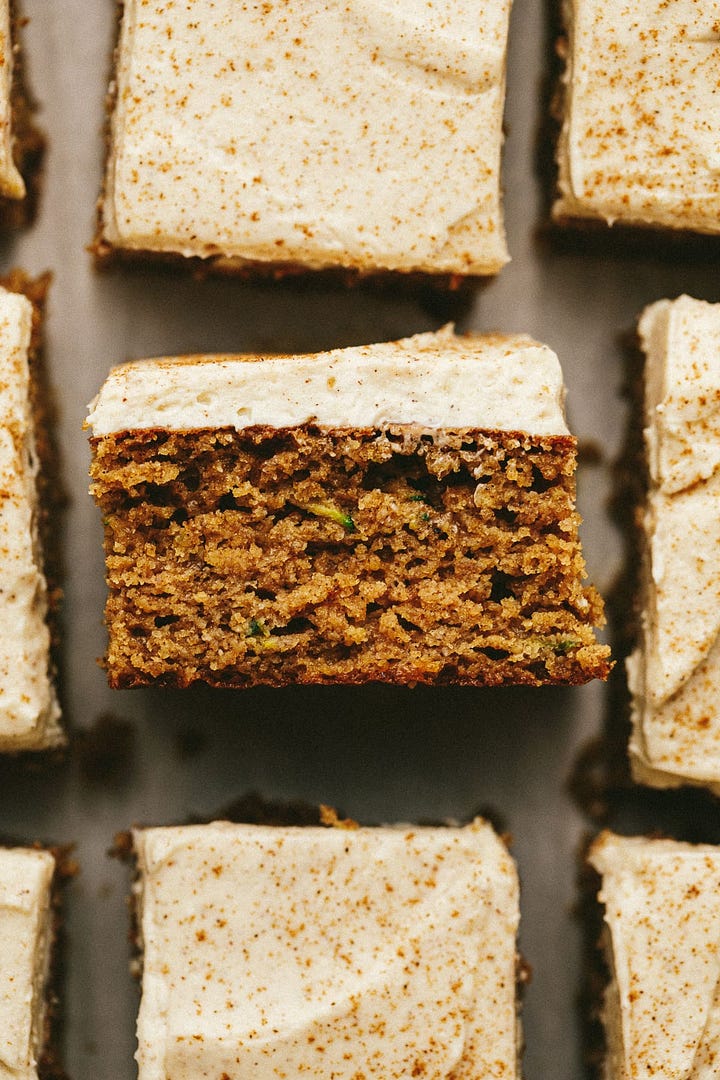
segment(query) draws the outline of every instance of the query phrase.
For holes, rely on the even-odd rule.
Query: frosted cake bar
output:
[[[46,996],[50,968],[51,948],[54,934],[51,889],[55,866],[54,857],[47,851],[19,848],[0,848],[0,974],[3,980],[0,995],[0,1076],[5,1080],[38,1080],[40,1064],[48,1047],[46,1040],[48,1025]]]
[[[603,1013],[607,1043],[604,1077],[608,1080],[651,1080],[654,1076],[686,1080],[717,1075],[717,1048],[720,1041],[720,850],[717,846],[602,834],[590,850],[590,862],[601,876],[600,902],[604,905],[605,928],[603,942],[610,979],[605,991]]]
[[[97,252],[102,257],[117,253],[199,258],[216,270],[263,268],[272,270],[343,268],[367,274],[387,270],[448,274],[491,274],[508,261],[500,205],[500,163],[509,0],[449,0],[435,7],[404,0],[389,7],[365,2],[289,0],[269,17],[263,8],[227,0],[196,0],[191,4],[169,4],[162,0],[125,0],[122,9]]]
[[[574,488],[576,445],[564,422],[562,374],[555,353],[525,337],[458,337],[449,328],[434,334],[308,356],[215,356],[142,361],[114,368],[90,410],[93,491],[105,521],[109,681],[116,688],[156,682],[183,687],[200,680],[218,686],[302,683],[577,683],[608,674],[608,650],[594,639],[593,627],[602,620],[602,603],[593,589],[584,587]]]
[[[517,875],[508,852],[489,826],[480,820],[464,828],[297,828],[227,824],[141,830],[133,834],[139,874],[136,888],[139,940],[142,951],[142,997],[138,1021],[139,1080],[206,1075],[271,1079],[281,1076],[320,1075],[348,1080],[365,1073],[383,1077],[428,1076],[460,1080],[496,1075],[513,1080],[519,1075],[516,1009],[516,936],[519,917]]]
[[[720,3],[716,0],[673,0],[671,4],[648,2],[628,6],[625,0],[567,0],[563,7],[566,17],[568,53],[563,89],[564,113],[558,148],[559,194],[553,213],[558,220],[591,219],[710,233],[720,233],[720,112],[716,105],[718,67],[720,63]]]
[[[59,723],[60,712],[52,678],[50,652],[51,636],[48,624],[48,589],[43,567],[43,553],[41,549],[39,490],[41,463],[37,440],[46,438],[46,432],[36,432],[35,421],[41,395],[37,330],[40,314],[26,295],[0,287],[0,404],[3,410],[0,425],[0,622],[4,630],[0,634],[0,751],[40,750],[64,742]]]
[[[720,569],[717,556],[720,538],[720,306],[682,296],[674,301],[663,300],[644,309],[638,328],[645,355],[645,438],[649,489],[643,517],[642,621],[640,639],[627,665],[633,701],[633,731],[630,750],[635,779],[661,788],[687,783],[705,785],[720,794]]]

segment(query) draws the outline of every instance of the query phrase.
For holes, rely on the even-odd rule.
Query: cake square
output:
[[[18,13],[18,4],[9,0],[0,0],[0,224],[7,227],[18,227],[29,223],[34,215],[37,192],[38,171],[44,147],[44,138],[35,126],[33,118],[34,104],[27,88],[19,39],[20,19]]]
[[[10,288],[0,287],[0,488],[0,619],[6,630],[0,637],[0,751],[40,750],[59,745],[64,741],[59,723],[60,711],[53,681],[49,608],[57,603],[56,589],[49,590],[44,570],[43,540],[47,538],[44,503],[57,498],[57,492],[47,492],[48,498],[41,500],[40,493],[49,478],[43,467],[52,470],[47,397],[41,354],[40,323],[48,278],[31,281],[19,272],[4,281]]]
[[[602,603],[593,588],[585,588],[574,491],[576,445],[564,422],[562,376],[556,354],[528,338],[497,335],[460,337],[448,329],[403,340],[298,357],[227,356],[150,360],[114,368],[90,411],[93,491],[104,518],[107,581],[108,678],[115,688],[156,683],[183,687],[197,681],[227,687],[308,683],[577,683],[608,674],[608,648],[597,643],[592,628],[602,620]]]
[[[610,974],[602,1008],[608,1046],[603,1076],[610,1080],[649,1080],[653,1077],[712,1077],[716,1075],[720,1019],[718,988],[720,977],[720,848],[711,845],[618,836],[604,832],[591,848],[589,861],[603,878],[599,898],[604,905],[604,950]]]
[[[632,700],[633,733],[629,750],[635,779],[654,786],[705,785],[720,794],[720,603],[720,573],[716,556],[720,540],[720,422],[716,408],[720,393],[720,306],[683,296],[673,301],[663,300],[646,308],[639,322],[640,341],[645,353],[645,436],[648,490],[642,519],[643,561],[641,593],[642,617],[639,641],[627,664]]]
[[[627,5],[616,0],[571,0],[563,6],[567,19],[567,67],[563,81],[564,117],[558,146],[559,196],[554,208],[555,219],[591,219],[705,233],[720,233],[720,118],[715,104],[720,47],[720,4],[715,0],[699,4],[693,0],[673,0],[671,5],[656,1],[634,5],[630,18]]]
[[[50,1048],[47,1044],[49,1017],[46,998],[54,933],[51,894],[56,859],[47,851],[23,848],[0,848],[0,974],[3,980],[0,995],[0,1074],[20,1080],[37,1080],[39,1064]]]
[[[212,825],[136,830],[138,931],[142,949],[142,997],[138,1021],[139,1080],[165,1080],[166,1076],[269,1077],[319,1075],[345,1080],[369,1075],[407,1079],[420,1075],[461,1080],[497,1075],[512,1080],[519,1075],[516,1021],[516,934],[519,917],[517,877],[512,859],[489,825],[479,820],[464,828],[344,828],[249,826],[217,822]]]
[[[278,8],[239,4],[234,0],[196,0],[191,4],[169,4],[162,0],[123,0],[113,85],[114,104],[109,123],[107,166],[96,249],[100,258],[116,253],[200,258],[207,268],[271,270],[342,268],[362,274],[390,271],[478,275],[496,273],[507,260],[500,204],[500,165],[506,53],[510,0],[449,0],[435,7],[410,0],[384,8],[353,0],[290,0]]]

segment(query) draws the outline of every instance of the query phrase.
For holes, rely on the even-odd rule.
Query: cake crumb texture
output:
[[[575,442],[571,437],[465,431],[428,433],[414,427],[328,430],[305,424],[298,427],[124,432],[93,439],[92,491],[103,512],[109,596],[106,611],[109,641],[106,663],[110,685],[123,688],[155,682],[183,687],[199,680],[217,686],[300,683],[464,683],[476,685],[578,683],[609,673],[608,649],[596,642],[592,627],[602,621],[602,604],[594,589],[584,587],[574,499]]]

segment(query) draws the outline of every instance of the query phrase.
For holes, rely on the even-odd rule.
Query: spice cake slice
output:
[[[469,1080],[497,1075],[512,1080],[519,1075],[516,994],[516,937],[519,918],[517,874],[508,851],[489,825],[479,819],[464,828],[414,828],[283,827],[227,823],[135,830],[133,839],[139,874],[135,885],[142,970],[142,995],[137,1028],[139,1080],[202,1075],[228,1078],[314,1075],[346,1080],[364,1076]]]
[[[654,0],[629,7],[623,0],[565,0],[563,7],[567,29],[567,65],[561,89],[563,123],[558,145],[559,193],[553,216],[561,222],[593,219],[606,222],[710,233],[720,233],[720,114],[716,106],[717,73],[720,62],[720,3],[716,0],[673,0],[672,5]]]
[[[0,282],[0,463],[0,617],[4,629],[0,637],[0,751],[43,750],[65,741],[59,724],[60,711],[53,682],[54,668],[50,652],[56,628],[50,626],[58,601],[57,581],[49,587],[45,574],[45,563],[55,576],[57,559],[43,556],[51,547],[49,513],[59,496],[49,488],[56,477],[48,423],[50,416],[42,357],[41,318],[49,277],[32,280],[17,272]]]
[[[44,138],[35,126],[33,116],[35,106],[27,88],[23,67],[23,60],[18,38],[20,23],[17,0],[0,0],[0,227],[19,227],[30,222],[34,215],[37,190],[38,171],[44,148]]]
[[[452,275],[495,274],[507,261],[500,197],[500,161],[510,0],[451,0],[421,7],[408,0],[384,7],[358,0],[288,0],[276,11],[231,0],[196,0],[191,4],[169,4],[162,0],[123,0],[115,62],[105,181],[99,207],[98,258],[155,256],[210,270],[285,273],[333,268],[360,275],[389,272]]]
[[[591,848],[589,860],[602,878],[599,900],[604,906],[603,949],[610,974],[602,1009],[607,1042],[604,1076],[607,1080],[650,1080],[653,1076],[685,1080],[716,1077],[720,1030],[720,847],[603,833]]]
[[[635,779],[654,786],[705,785],[720,794],[720,570],[717,563],[720,538],[720,306],[682,296],[674,301],[663,300],[646,308],[639,323],[640,340],[645,353],[645,436],[648,492],[642,518],[643,556],[640,639],[627,665],[631,692],[633,729],[630,752]]]
[[[53,1048],[49,1044],[51,1011],[48,994],[54,933],[53,889],[56,861],[50,851],[27,848],[0,848],[0,974],[3,988],[0,994],[0,1075],[18,1080],[37,1080],[38,1076],[56,1075]]]
[[[196,357],[135,362],[114,369],[91,408],[92,490],[104,516],[107,575],[108,677],[115,688],[158,682],[181,687],[200,680],[216,686],[309,683],[577,683],[608,674],[608,649],[596,642],[592,627],[602,619],[602,605],[594,590],[585,588],[574,501],[575,444],[562,417],[563,380],[555,353],[525,337],[459,337],[447,329],[399,341],[300,357]]]

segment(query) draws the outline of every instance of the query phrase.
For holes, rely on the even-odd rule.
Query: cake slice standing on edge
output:
[[[716,1076],[720,1031],[720,848],[710,845],[694,845],[668,840],[652,840],[603,833],[590,849],[589,861],[602,878],[599,900],[605,907],[604,953],[610,974],[602,1008],[607,1043],[604,1076],[607,1080],[650,1080],[661,1077],[683,1080]]]
[[[720,1],[673,0],[670,5],[652,0],[629,8],[624,0],[564,0],[563,9],[566,21],[568,58],[562,88],[563,123],[558,145],[559,195],[552,214],[559,221],[596,219],[608,223],[654,226],[664,229],[720,233],[720,113],[716,105],[718,67],[720,63]]]
[[[608,649],[596,642],[592,627],[602,621],[602,603],[592,588],[584,588],[574,482],[577,446],[564,425],[562,374],[554,352],[522,336],[457,337],[448,329],[395,342],[350,348],[308,356],[227,356],[148,360],[114,368],[90,410],[93,493],[105,522],[109,683],[116,688],[158,683],[183,687],[200,680],[216,686],[305,683],[462,683],[474,685],[580,683],[609,671]]]
[[[682,296],[674,301],[663,300],[646,308],[639,323],[640,340],[645,353],[645,437],[649,488],[643,518],[642,624],[639,644],[627,663],[632,702],[633,731],[630,750],[634,779],[658,787],[699,784],[720,792],[720,459],[720,306]]]
[[[35,106],[27,88],[23,70],[23,60],[18,39],[20,23],[18,0],[0,0],[0,227],[14,228],[29,224],[34,215],[37,196],[37,184],[39,168],[44,148],[44,138],[35,126],[33,116]]]
[[[51,1015],[48,1000],[48,985],[51,973],[52,946],[55,934],[52,889],[57,863],[49,851],[24,848],[0,848],[0,977],[2,984],[0,995],[0,1075],[18,1080],[37,1080],[38,1076],[57,1075],[54,1048],[50,1045]]]
[[[196,0],[191,4],[169,4],[162,0],[123,0],[116,54],[105,182],[99,206],[98,258],[160,256],[222,272],[253,271],[276,275],[330,268],[363,275],[389,271],[443,275],[495,274],[508,260],[500,204],[500,166],[506,54],[510,0],[448,0],[437,6],[402,1],[385,8],[355,0],[288,0],[272,16],[261,6],[239,4],[236,0]]]
[[[0,465],[0,694],[0,751],[42,750],[65,742],[59,723],[60,712],[52,677],[53,667],[50,653],[53,635],[48,624],[49,606],[54,610],[58,600],[56,582],[49,592],[44,570],[43,539],[49,539],[49,523],[46,516],[58,493],[47,490],[54,468],[47,424],[49,415],[41,352],[40,320],[49,278],[30,280],[18,272],[0,281]]]
[[[463,828],[347,828],[249,826],[218,822],[209,825],[135,830],[137,923],[142,967],[142,997],[138,1022],[139,1080],[205,1075],[229,1078],[313,1075],[348,1080],[364,1075],[387,1078],[425,1075],[465,1080],[494,1075],[513,1080],[519,1075],[516,994],[516,936],[519,917],[517,876],[512,859],[490,826],[479,820]]]

